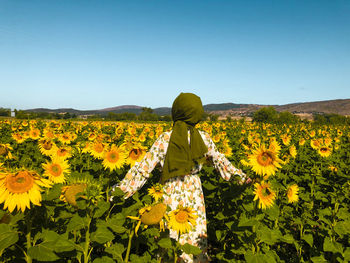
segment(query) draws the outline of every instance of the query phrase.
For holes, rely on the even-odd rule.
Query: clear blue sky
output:
[[[350,98],[350,1],[325,0],[275,1],[194,0],[94,1],[60,0],[0,0],[0,107],[23,109],[42,107],[52,108],[67,107],[78,109],[98,109],[122,105],[135,105],[151,107],[171,106],[173,100],[181,92],[193,92],[200,96],[204,104],[229,102],[239,103],[275,104]]]

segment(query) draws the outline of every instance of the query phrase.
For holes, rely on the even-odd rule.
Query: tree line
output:
[[[308,122],[305,120],[301,120],[300,117],[291,113],[286,111],[284,112],[277,112],[275,108],[271,106],[269,107],[264,107],[254,112],[252,117],[252,121],[255,122],[273,123],[280,124],[291,124],[301,122]],[[350,118],[342,115],[336,114],[328,114],[315,113],[313,116],[313,123],[318,124],[350,124]]]
[[[96,114],[85,116],[89,120],[125,121],[171,121],[172,119],[170,115],[165,115],[161,116],[157,114],[150,108],[144,106],[141,113],[138,114],[129,112],[119,113],[110,112],[106,114]],[[264,107],[256,111],[252,115],[252,121],[255,122],[274,123],[279,124],[291,124],[301,122],[307,122],[307,120],[301,120],[300,117],[289,112],[278,112],[274,107],[270,106],[271,107]],[[21,110],[14,110],[16,119],[76,119],[81,118],[81,116],[67,112],[63,114],[43,112],[29,112]],[[315,113],[313,116],[313,122],[317,124],[350,124],[350,117],[337,114],[327,114]],[[203,120],[217,121],[219,116],[215,114],[210,114],[205,112],[203,116]],[[9,117],[11,116],[11,109],[0,108],[0,116]],[[229,116],[226,121],[232,121]]]

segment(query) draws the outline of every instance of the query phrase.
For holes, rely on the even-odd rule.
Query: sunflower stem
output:
[[[130,253],[132,240],[134,233],[134,229],[135,223],[133,223],[130,235],[129,236],[128,245],[125,257],[124,262],[127,263],[129,259],[129,255]]]
[[[29,215],[31,214],[29,212],[26,217],[27,232],[26,235],[26,247],[27,251],[25,257],[26,255],[26,262],[28,263],[32,263],[32,259],[29,254],[29,250],[32,246],[31,239],[31,235],[32,221]]]
[[[176,248],[173,249],[174,253],[174,263],[176,263],[178,258],[177,253],[176,249],[177,250]]]
[[[90,252],[89,250],[90,242],[90,227],[91,219],[92,218],[88,217],[88,223],[87,228],[85,234],[85,239],[84,256],[84,263],[88,263],[90,255],[91,250]]]

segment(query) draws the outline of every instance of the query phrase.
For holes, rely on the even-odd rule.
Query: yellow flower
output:
[[[70,158],[72,154],[71,153],[72,150],[71,147],[67,146],[62,146],[58,148],[56,146],[56,148],[53,152],[52,157],[56,157],[61,159],[65,159],[63,160]]]
[[[40,138],[40,130],[36,128],[34,129],[30,129],[29,133],[29,137],[34,140],[36,140]]]
[[[69,165],[67,161],[59,158],[53,158],[51,162],[49,161],[42,165],[44,169],[45,170],[44,175],[49,177],[50,180],[55,183],[64,183],[66,180],[65,174],[66,175],[70,174]]]
[[[318,149],[318,153],[323,157],[328,157],[330,156],[332,152],[332,148],[325,146],[320,146]]]
[[[265,209],[272,206],[276,197],[276,196],[275,192],[271,189],[269,183],[263,181],[259,184],[260,183],[256,183],[254,184],[255,188],[255,192],[254,190],[255,195],[254,200],[259,200],[259,207],[263,209]]]
[[[159,203],[151,207],[151,209],[147,209],[146,211],[142,213],[141,218],[141,222],[146,225],[153,225],[157,224],[161,221],[165,214],[167,207],[166,205],[162,203]]]
[[[248,156],[249,162],[252,169],[254,171],[259,175],[266,175],[267,177],[271,175],[275,174],[278,168],[281,168],[281,162],[283,162],[279,158],[276,152],[266,149],[265,145],[261,145],[258,149],[253,150],[252,154]]]
[[[289,154],[290,154],[292,158],[295,158],[297,154],[297,151],[295,145],[291,145],[293,146],[290,146],[289,150]]]
[[[12,133],[12,137],[18,144],[23,143],[26,139],[21,133],[17,132],[16,133]]]
[[[124,149],[115,145],[112,145],[109,150],[106,151],[103,159],[103,163],[102,163],[105,168],[106,169],[110,169],[110,171],[112,171],[118,168],[121,168],[125,162],[125,154]]]
[[[47,180],[39,176],[36,172],[24,170],[25,171],[11,172],[0,172],[0,204],[4,202],[4,209],[8,209],[11,213],[17,206],[17,210],[24,212],[27,208],[30,209],[30,203],[40,206],[41,198],[41,187],[51,187],[51,183]]]
[[[333,172],[337,172],[338,170],[338,168],[334,166],[329,166],[328,168]]]
[[[161,232],[162,231],[164,231],[164,226],[163,217],[166,217],[165,213],[167,208],[167,206],[166,205],[162,203],[158,203],[158,204],[152,206],[148,205],[144,207],[139,210],[139,217],[129,216],[127,216],[128,218],[139,221],[135,228],[135,232],[136,236],[139,228],[142,222],[144,224],[144,228],[146,228],[150,225],[155,225],[159,223]]]
[[[241,159],[240,162],[241,164],[247,167],[251,166],[250,165],[250,164],[247,160],[243,159]]]
[[[53,139],[56,137],[52,130],[48,129],[44,129],[43,134],[43,135],[45,139],[50,139],[48,140]]]
[[[195,212],[192,208],[188,207],[179,206],[179,208],[170,212],[169,214],[168,225],[169,228],[181,234],[189,232],[192,228],[196,226],[196,218],[198,217],[195,213]]]
[[[272,139],[270,140],[269,151],[271,151],[277,153],[279,153],[281,149],[281,147],[278,142],[274,139]]]
[[[324,138],[324,144],[328,147],[330,147],[332,143],[332,138],[328,137]]]
[[[70,133],[69,132],[65,132],[61,134],[59,134],[58,139],[61,143],[66,144],[70,144],[73,138],[72,137]]]
[[[153,186],[148,189],[148,194],[154,198],[155,200],[155,202],[159,202],[157,201],[162,198],[163,194],[163,186],[161,184],[157,184]]]
[[[14,149],[9,145],[11,144],[6,143],[8,144],[0,144],[0,156],[6,157],[4,158],[7,159],[12,159],[13,157],[11,153],[11,149],[12,150]]]
[[[310,143],[311,147],[316,150],[320,147],[321,143],[319,139],[313,139],[315,140],[311,140]]]
[[[94,157],[98,159],[102,159],[105,153],[104,150],[105,152],[105,145],[102,143],[98,141],[95,141],[90,147],[90,152],[92,155]]]
[[[291,140],[291,136],[287,134],[283,134],[281,137],[283,144],[287,146],[289,145]]]
[[[146,147],[145,147],[138,143],[137,143],[130,147],[129,146],[129,151],[128,153],[126,162],[132,166],[136,163],[134,162],[140,162],[146,153]]]
[[[44,155],[49,156],[55,154],[55,152],[57,149],[57,147],[54,142],[50,139],[42,139],[44,140],[40,140],[38,144],[39,144],[39,148],[41,153]]]
[[[288,203],[292,203],[297,202],[299,198],[298,197],[298,193],[299,189],[298,185],[294,184],[294,185],[289,186],[287,190]]]

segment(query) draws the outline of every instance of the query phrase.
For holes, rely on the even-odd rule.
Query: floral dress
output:
[[[178,240],[181,244],[188,243],[199,247],[202,251],[201,255],[194,257],[184,253],[180,256],[184,262],[207,262],[208,259],[206,251],[207,247],[207,235],[206,216],[204,198],[200,179],[198,174],[203,165],[197,165],[192,170],[190,174],[184,176],[180,176],[169,179],[165,184],[163,190],[164,203],[171,207],[172,211],[177,209],[179,205],[186,207],[190,207],[197,213],[196,224],[190,232],[182,234],[179,237],[176,231],[170,229],[170,237]],[[165,157],[171,133],[171,131],[161,134],[141,161],[135,164],[128,172],[123,180],[119,184],[114,186],[119,188],[126,193],[126,198],[131,196],[144,185],[150,175],[151,171],[155,168],[158,163],[163,167]],[[214,143],[207,132],[199,131],[205,144],[208,148],[206,155],[207,158],[211,158],[215,167],[220,173],[223,179],[230,180],[232,174],[236,174],[241,177],[242,183],[245,179],[245,174],[239,169],[235,168],[225,156],[218,151]]]

